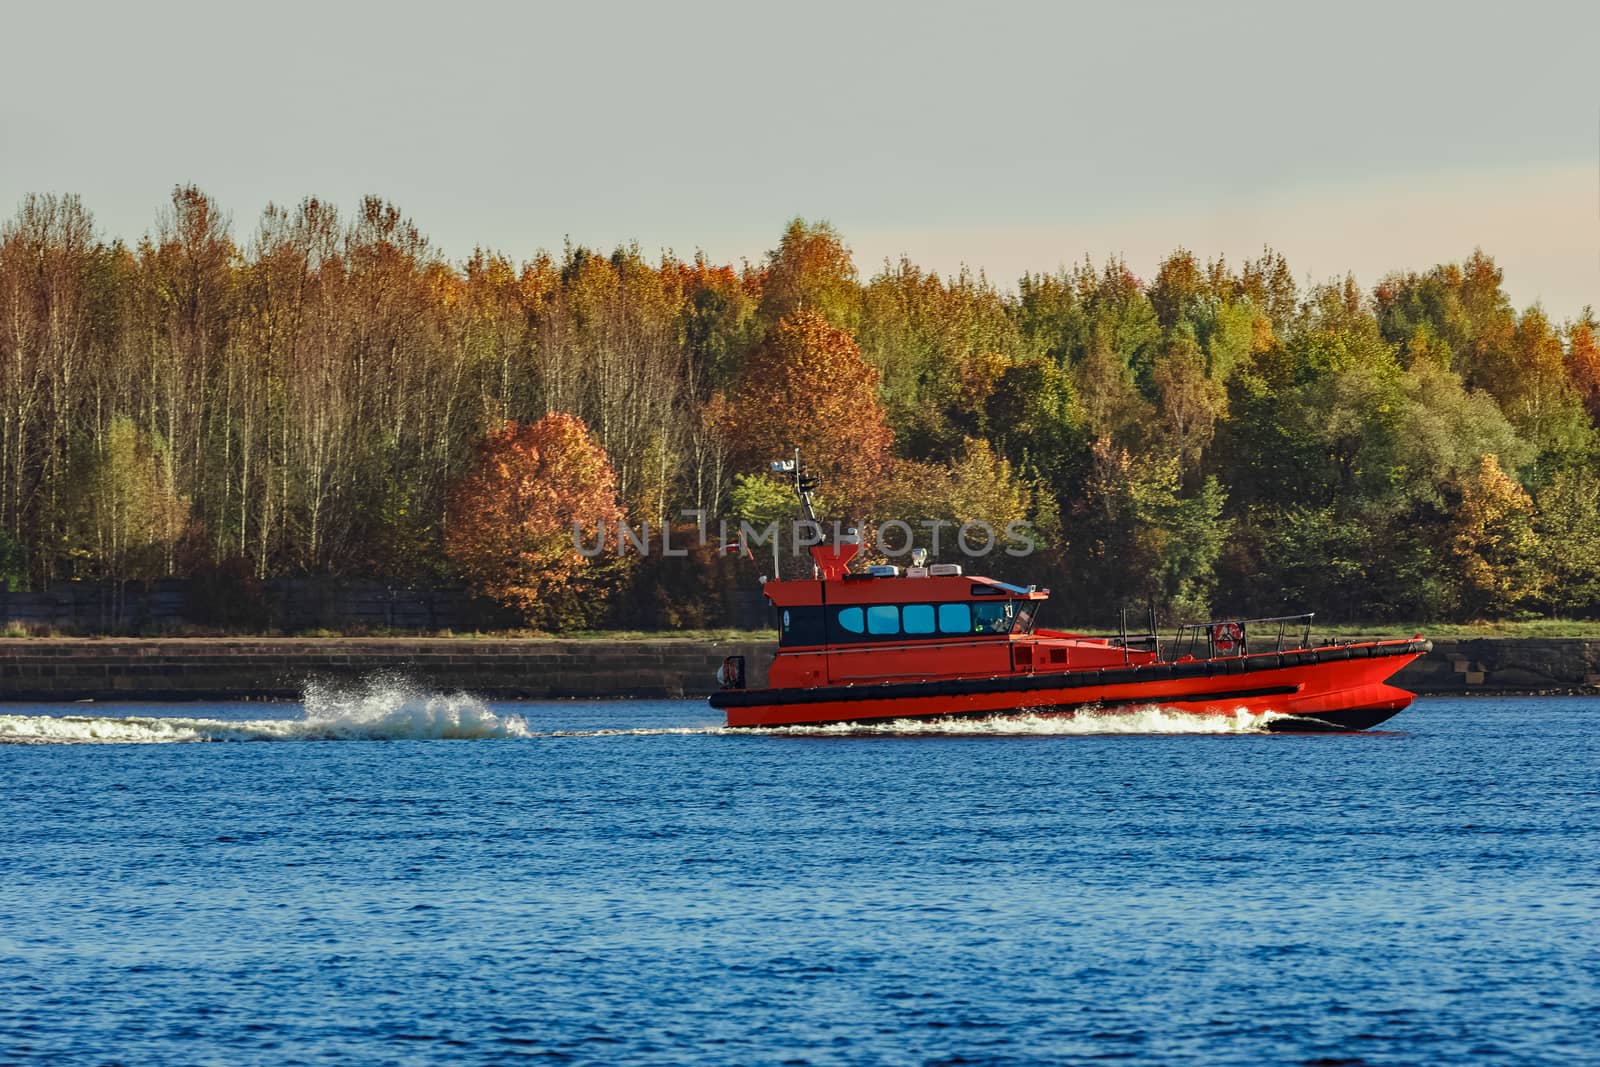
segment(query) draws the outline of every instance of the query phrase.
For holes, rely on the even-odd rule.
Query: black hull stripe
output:
[[[837,702],[980,695],[1098,687],[1179,679],[1244,674],[1358,658],[1379,658],[1421,655],[1432,649],[1430,640],[1412,640],[1393,644],[1344,646],[1179,663],[1168,663],[1104,670],[1050,673],[985,678],[847,686],[827,686],[803,689],[723,690],[710,696],[710,705],[717,709],[797,705]],[[1153,699],[1173,702],[1201,699],[1230,699],[1245,691],[1161,695]]]
[[[1308,733],[1347,732],[1365,730],[1384,722],[1395,716],[1403,708],[1390,706],[1341,709],[1316,713],[1298,714],[1272,719],[1265,724],[1268,731],[1286,733]]]

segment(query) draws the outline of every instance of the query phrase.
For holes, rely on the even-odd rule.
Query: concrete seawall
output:
[[[750,686],[761,687],[772,649],[771,642],[667,638],[643,640],[315,639],[0,639],[0,701],[296,699],[310,681],[349,686],[375,674],[397,675],[429,689],[463,689],[492,698],[698,697],[715,689],[715,672],[725,656],[745,655]],[[1395,684],[1422,694],[1582,692],[1600,695],[1600,640],[1562,639],[1447,638],[1435,640],[1435,650],[1396,676]]]
[[[745,655],[751,684],[762,684],[771,646],[768,642],[714,642],[686,639],[627,640],[281,639],[184,639],[0,639],[0,701],[298,699],[310,682],[351,685],[377,674],[397,676],[429,689],[466,690],[491,698],[646,697],[704,696],[716,688],[715,673],[725,656]]]
[[[1417,660],[1394,678],[1394,684],[1421,694],[1459,694],[1503,692],[1579,692],[1600,696],[1600,640],[1535,638],[1435,638],[1433,652]]]

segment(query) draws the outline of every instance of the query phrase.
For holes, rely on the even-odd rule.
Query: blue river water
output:
[[[699,701],[496,704],[378,684],[360,693],[309,694],[305,704],[0,706],[0,796],[0,1063],[123,1064],[899,1064],[1172,1063],[1350,1065],[1442,1063],[1574,1064],[1600,1059],[1600,698],[1423,699],[1379,731],[1348,735],[1272,735],[1249,719],[1200,721],[1150,710],[1128,718],[962,724],[956,734],[917,728],[729,734]]]

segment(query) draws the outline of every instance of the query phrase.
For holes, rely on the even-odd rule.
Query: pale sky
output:
[[[565,238],[600,248],[636,238],[647,251],[758,259],[793,215],[832,220],[852,246],[864,276],[900,253],[945,274],[965,263],[1009,287],[1020,273],[1120,252],[1144,276],[1176,245],[1237,260],[1273,244],[1303,280],[1354,272],[1367,288],[1387,269],[1424,269],[1482,247],[1499,261],[1518,306],[1540,300],[1558,321],[1600,301],[1600,4],[1237,3],[1204,9],[1198,4],[936,3],[382,3],[88,3],[0,0],[0,212],[10,214],[26,191],[81,192],[105,235],[134,239],[149,229],[174,184],[196,182],[232,212],[237,237],[248,237],[264,205],[314,194],[349,208],[368,191],[393,200],[453,259],[482,244],[522,259]]]

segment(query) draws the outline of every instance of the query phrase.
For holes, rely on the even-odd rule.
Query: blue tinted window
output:
[[[850,633],[859,634],[863,632],[863,609],[859,607],[848,607],[840,610],[838,614],[838,622],[841,628]]]
[[[939,604],[938,614],[939,630],[942,633],[970,633],[972,625],[970,605],[963,603]]]
[[[929,604],[915,604],[902,607],[902,624],[906,634],[927,634],[935,632],[935,614],[933,606]]]
[[[872,605],[867,610],[867,627],[869,634],[886,635],[899,633],[899,610],[897,606],[891,605]]]

